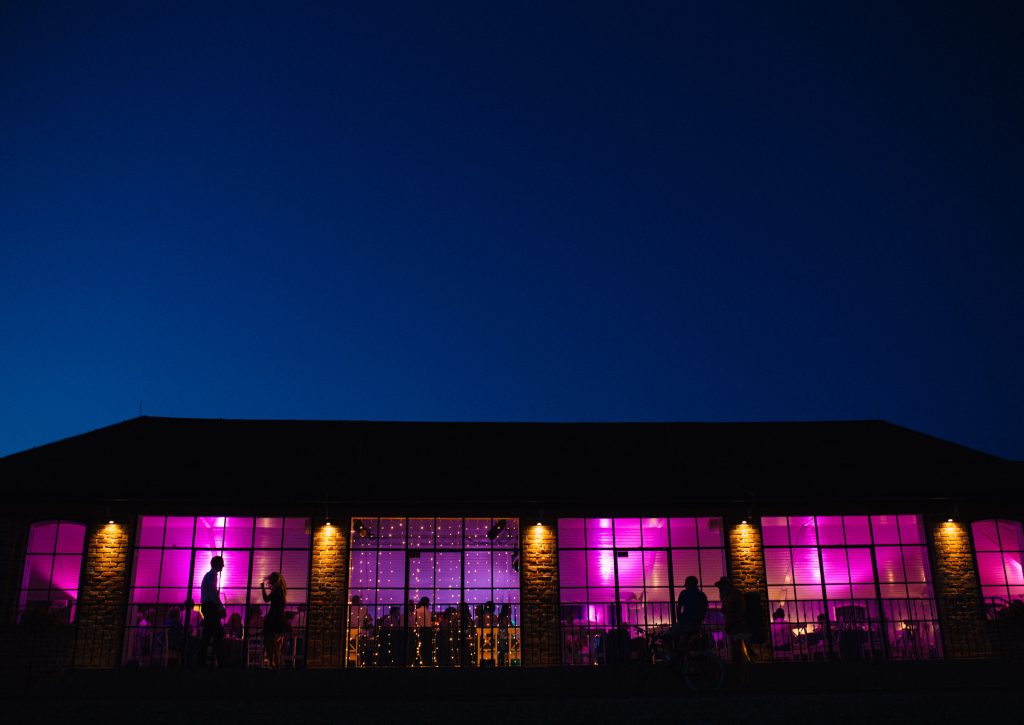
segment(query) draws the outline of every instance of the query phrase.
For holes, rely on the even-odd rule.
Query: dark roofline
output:
[[[433,422],[171,418],[143,416],[0,458],[0,479],[19,484],[24,496],[89,499],[185,500],[199,491],[223,489],[226,484],[244,485],[246,493],[270,500],[286,494],[290,500],[432,500],[437,501],[567,499],[591,492],[686,501],[806,498],[809,492],[835,501],[885,497],[919,500],[992,495],[1018,468],[997,457],[883,421],[691,423]]]
[[[714,428],[746,428],[750,429],[817,428],[857,425],[886,427],[970,455],[974,455],[997,461],[1024,464],[1024,461],[1013,461],[961,444],[882,419],[835,419],[811,421],[569,421],[450,421],[367,419],[307,419],[175,417],[141,415],[38,445],[0,457],[0,464],[11,459],[103,433],[145,422],[205,425],[214,424],[290,427],[306,426],[341,427],[361,426],[454,428],[458,427],[515,428],[631,428],[671,426]]]

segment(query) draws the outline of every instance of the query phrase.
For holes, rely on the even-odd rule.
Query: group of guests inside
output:
[[[424,595],[417,604],[412,600],[408,601],[403,614],[401,606],[394,605],[374,623],[369,607],[363,603],[360,596],[354,595],[349,607],[347,653],[348,666],[380,666],[455,667],[464,666],[503,667],[519,665],[519,631],[513,619],[511,604],[505,603],[498,608],[492,600],[472,607],[465,602],[438,610],[431,607],[430,599]]]

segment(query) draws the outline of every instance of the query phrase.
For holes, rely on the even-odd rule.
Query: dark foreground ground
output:
[[[956,723],[960,725],[989,725],[1024,722],[1024,663],[948,662],[893,665],[767,665],[753,669],[749,688],[737,690],[733,679],[723,692],[697,696],[689,692],[671,668],[645,672],[601,668],[528,668],[509,670],[338,670],[334,671],[184,670],[177,671],[133,670],[80,671],[44,677],[26,677],[15,667],[0,667],[0,723],[67,723],[218,725],[237,723],[384,725],[400,723],[411,725],[472,723],[482,725],[553,723],[832,723]]]
[[[303,699],[240,701],[219,699],[189,700],[75,699],[7,702],[16,712],[8,722],[43,723],[77,723],[81,722],[218,725],[229,723],[342,723],[351,724],[428,723],[497,725],[504,723],[756,723],[760,722],[809,723],[831,722],[846,723],[1016,723],[1024,718],[1024,694],[1019,690],[837,693],[730,694],[698,697],[684,696],[553,698],[522,698],[470,701],[437,699],[404,701],[400,692],[389,699],[371,700]]]

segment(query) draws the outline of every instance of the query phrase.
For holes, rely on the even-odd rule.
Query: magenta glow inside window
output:
[[[558,534],[560,599],[562,605],[577,605],[578,617],[585,624],[605,624],[616,616],[605,604],[618,603],[628,619],[660,624],[671,622],[671,603],[675,601],[687,575],[696,576],[710,601],[717,601],[718,591],[712,586],[725,572],[724,544],[721,518],[715,517],[658,518],[621,517],[617,518],[578,518],[558,519]]]
[[[927,598],[932,596],[931,574],[921,517],[916,515],[832,516],[764,517],[762,521],[769,598],[774,601],[818,599],[885,598]]]
[[[86,528],[83,524],[65,521],[36,522],[30,527],[19,597],[19,622],[33,622],[66,623],[74,620],[75,608],[78,597]]]
[[[260,632],[261,618],[268,606],[263,600],[259,582],[275,571],[283,575],[287,588],[286,615],[297,633],[303,629],[309,582],[311,534],[309,518],[274,517],[187,516],[143,516],[139,518],[129,592],[129,611],[124,661],[146,665],[166,663],[173,651],[170,643],[174,633],[187,625],[195,628],[199,622],[200,586],[214,556],[221,556],[226,564],[218,579],[218,588],[227,612],[225,624],[227,637],[237,639]]]
[[[1024,600],[1024,569],[1021,564],[1024,559],[1024,525],[1020,521],[1004,520],[986,520],[972,523],[972,534],[983,598],[994,607],[1001,608],[1016,600]]]
[[[786,649],[775,653],[780,659],[839,657],[843,648],[847,659],[870,659],[880,655],[884,645],[892,658],[938,658],[941,647],[923,519],[920,515],[863,515],[859,516],[778,516],[761,518],[768,593],[773,615],[772,633],[775,644]]]

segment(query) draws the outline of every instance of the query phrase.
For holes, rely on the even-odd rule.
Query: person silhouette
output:
[[[260,582],[263,602],[271,604],[264,620],[264,648],[268,664],[272,669],[281,666],[281,646],[288,628],[287,622],[285,618],[285,608],[287,597],[287,586],[284,578],[280,573],[275,571],[270,574],[267,579]]]
[[[224,666],[224,658],[223,645],[224,631],[222,620],[225,615],[225,609],[221,601],[218,586],[218,579],[221,572],[224,568],[224,560],[220,555],[212,557],[210,564],[210,569],[203,578],[201,585],[201,605],[200,610],[203,620],[203,631],[199,642],[198,663],[203,665],[207,656],[207,649],[212,643],[214,654],[214,661],[218,667]]]
[[[414,617],[416,630],[415,630],[417,654],[416,663],[421,666],[434,666],[434,655],[432,627],[433,623],[429,597],[423,596],[416,607]]]
[[[679,593],[676,607],[677,621],[670,633],[683,645],[688,645],[690,641],[700,630],[705,618],[709,606],[707,597],[699,587],[699,579],[695,576],[691,575],[686,577],[683,588]]]

